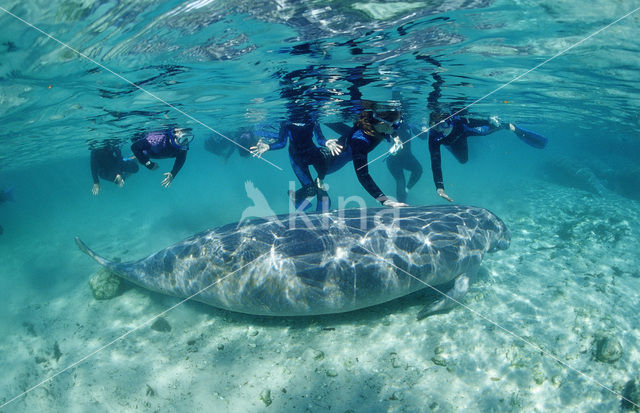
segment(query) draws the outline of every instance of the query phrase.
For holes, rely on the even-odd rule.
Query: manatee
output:
[[[149,290],[178,297],[189,298],[220,308],[248,314],[276,316],[303,316],[346,312],[386,302],[428,287],[454,283],[448,297],[458,299],[464,294],[485,253],[509,248],[510,232],[502,220],[486,209],[468,206],[444,205],[397,208],[377,208],[349,209],[313,214],[298,213],[251,220],[202,232],[138,261],[123,263],[109,261],[90,250],[78,237],[74,238],[80,249],[115,274]],[[441,311],[453,303],[445,297],[426,310],[423,315]]]

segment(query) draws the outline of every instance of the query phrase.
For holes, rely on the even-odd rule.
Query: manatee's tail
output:
[[[145,273],[140,271],[140,267],[135,265],[135,263],[123,263],[111,261],[97,254],[92,250],[82,241],[77,237],[73,237],[80,250],[92,258],[99,264],[107,269],[112,273],[124,279],[132,282],[136,284],[141,285],[146,288],[153,289],[146,284],[141,278],[139,277]]]
[[[120,273],[118,263],[113,262],[108,260],[97,254],[87,246],[84,242],[79,239],[79,237],[74,237],[75,241],[80,250],[92,258],[101,265],[115,272]]]

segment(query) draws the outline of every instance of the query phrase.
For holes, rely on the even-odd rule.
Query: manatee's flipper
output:
[[[470,284],[470,278],[466,273],[459,275],[456,279],[452,289],[445,293],[447,297],[443,297],[434,303],[423,308],[418,314],[417,319],[420,320],[432,315],[437,314],[445,313],[449,311],[458,304],[458,303],[467,292]]]

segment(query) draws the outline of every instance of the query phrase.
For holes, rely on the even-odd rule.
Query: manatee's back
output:
[[[483,226],[488,211],[478,208],[454,206],[341,210],[329,213],[279,217],[248,222],[240,226],[231,225],[217,229],[223,260],[231,264],[229,271],[242,269],[221,282],[212,293],[219,295],[221,306],[242,311],[239,307],[257,308],[269,305],[262,313],[282,312],[292,314],[329,313],[359,308],[385,301],[425,287],[424,282],[436,285],[447,282],[473,265],[477,265],[486,251],[488,237]]]

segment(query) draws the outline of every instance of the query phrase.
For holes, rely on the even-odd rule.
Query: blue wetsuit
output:
[[[187,156],[187,150],[182,148],[175,143],[174,128],[165,130],[147,133],[143,138],[134,142],[131,147],[132,152],[141,164],[145,165],[148,169],[152,169],[156,165],[149,159],[175,158],[174,164],[171,173],[174,178],[176,176],[184,164]]]
[[[437,189],[444,189],[441,161],[441,145],[446,146],[460,163],[466,163],[468,159],[468,147],[467,138],[470,136],[485,136],[501,129],[490,124],[487,120],[479,119],[468,119],[458,116],[453,116],[446,122],[452,129],[446,136],[440,131],[435,128],[430,129],[429,134],[429,149],[431,161],[431,165],[434,182]]]

